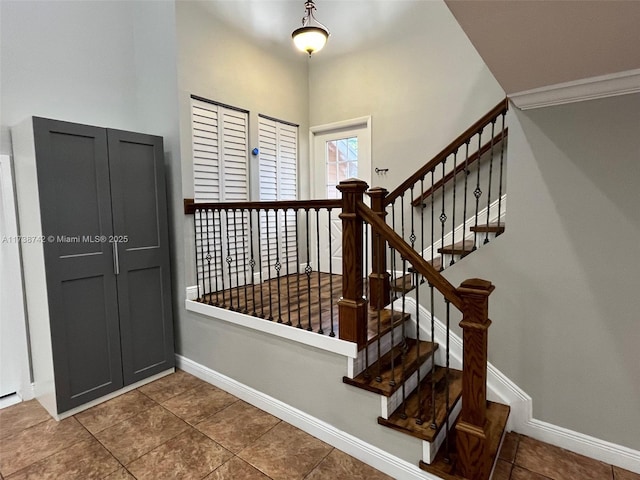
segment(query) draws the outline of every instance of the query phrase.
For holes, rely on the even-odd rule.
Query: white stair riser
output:
[[[356,359],[348,358],[348,370],[347,377],[354,378],[365,370],[366,366],[367,358],[365,353],[365,349],[358,352],[358,355]],[[380,346],[381,356],[385,354],[391,350],[392,332],[390,331],[380,338]],[[378,358],[378,341],[372,343],[367,347],[368,355],[368,361],[369,365],[373,364]],[[398,345],[403,341],[402,334],[402,325],[398,325],[393,331],[393,340],[394,346]]]
[[[423,462],[429,464],[433,462],[437,454],[445,439],[446,428],[442,427],[434,442],[429,442],[423,441]],[[452,410],[449,416],[449,427],[451,428],[460,413],[462,406],[462,399],[459,399]]]
[[[401,405],[403,396],[402,393],[402,387],[389,397],[381,396],[381,414],[382,418],[387,419]],[[405,397],[408,397],[416,388],[418,384],[418,372],[416,371],[408,378],[405,384]],[[432,367],[431,356],[420,366],[420,380],[423,380],[429,373]]]

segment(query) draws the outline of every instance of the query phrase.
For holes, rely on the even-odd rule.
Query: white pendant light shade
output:
[[[295,45],[300,50],[306,52],[310,55],[321,50],[325,45],[329,35],[327,31],[319,27],[302,27],[297,29],[291,34]]]
[[[325,45],[330,34],[327,28],[316,19],[313,12],[316,10],[313,0],[305,0],[305,14],[302,20],[302,27],[293,31],[292,36],[295,45],[298,49],[307,53],[311,56],[312,53],[320,51]]]

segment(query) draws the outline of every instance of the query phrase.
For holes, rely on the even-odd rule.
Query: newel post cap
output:
[[[373,187],[366,192],[370,197],[379,196],[383,197],[387,195],[388,194],[388,190],[383,187]]]
[[[463,295],[465,294],[470,295],[481,295],[488,296],[495,290],[495,286],[489,281],[483,279],[475,278],[471,278],[473,279],[468,279],[462,282],[458,288],[458,292]]]
[[[350,178],[339,183],[336,188],[342,192],[362,192],[367,191],[368,185],[365,181],[355,178]]]

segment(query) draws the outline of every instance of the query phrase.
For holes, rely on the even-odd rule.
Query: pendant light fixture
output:
[[[292,36],[295,46],[300,50],[306,52],[311,56],[311,54],[320,50],[324,47],[330,34],[327,28],[316,19],[313,12],[316,8],[313,0],[305,0],[305,14],[302,20],[302,27],[293,31]]]

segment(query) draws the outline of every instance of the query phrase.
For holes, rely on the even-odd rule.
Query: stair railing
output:
[[[343,250],[343,287],[340,302],[340,328],[341,338],[357,342],[359,349],[367,349],[367,300],[363,297],[362,244],[366,225],[370,225],[373,237],[371,242],[374,246],[382,241],[397,253],[403,263],[409,263],[414,269],[416,282],[420,275],[428,284],[431,301],[431,321],[433,326],[434,312],[439,308],[433,305],[434,289],[444,298],[444,314],[447,330],[445,350],[445,367],[444,378],[438,379],[435,370],[435,361],[430,363],[431,398],[420,399],[420,370],[418,370],[418,408],[413,411],[401,411],[402,418],[413,418],[416,423],[430,422],[434,430],[444,429],[445,435],[445,456],[449,456],[449,442],[450,420],[454,402],[449,398],[452,379],[449,366],[449,327],[452,316],[451,305],[461,313],[462,319],[459,325],[463,328],[462,410],[456,426],[457,470],[466,478],[473,479],[488,478],[491,466],[488,450],[488,429],[486,411],[487,335],[490,322],[488,315],[488,298],[494,288],[490,282],[479,279],[466,280],[457,289],[418,252],[384,221],[383,213],[368,207],[364,202],[364,194],[368,187],[364,181],[353,179],[341,183],[337,188],[342,192]],[[446,395],[444,412],[436,412],[435,395]],[[417,318],[416,337],[419,344],[420,338],[420,317]],[[407,401],[403,391],[402,406]],[[416,293],[419,299],[420,289]]]
[[[506,168],[506,140],[509,132],[504,124],[509,101],[505,98],[443,149],[433,158],[390,193],[377,189],[370,191],[373,210],[381,217],[386,216],[391,227],[413,248],[417,250],[440,272],[458,259],[490,241],[490,232],[500,234],[503,230],[503,198],[505,190]],[[388,292],[388,264],[394,260],[386,257],[379,264],[375,262],[371,277],[371,284],[380,281],[387,283],[380,291]],[[387,252],[384,244],[374,244],[372,254],[375,259]],[[449,243],[456,246],[454,250],[444,247]],[[378,299],[372,294],[372,302]]]
[[[341,278],[334,271],[333,263],[320,246],[329,251],[333,248],[332,239],[340,233],[334,231],[332,216],[339,212],[342,204],[341,199],[242,202],[195,203],[190,199],[185,199],[185,214],[194,215],[194,254],[195,258],[197,301],[211,305],[331,336],[336,336],[338,316],[337,302],[340,290]]]

